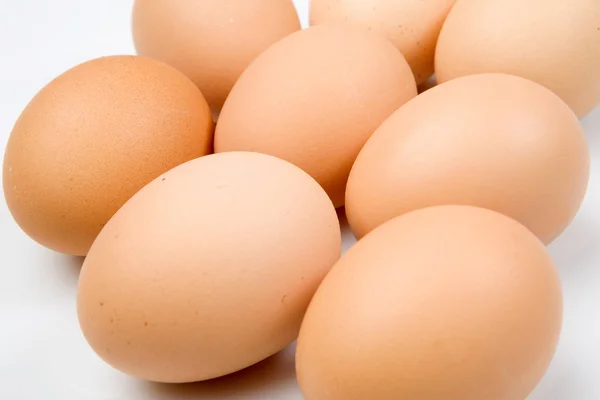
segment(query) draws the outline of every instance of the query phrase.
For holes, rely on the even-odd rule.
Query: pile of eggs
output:
[[[244,369],[274,354],[298,338],[296,361],[298,381],[306,400],[395,399],[523,400],[536,387],[551,361],[560,335],[562,319],[561,284],[546,247],[571,223],[583,200],[589,179],[590,155],[579,119],[600,103],[600,3],[596,0],[363,0],[311,0],[310,28],[302,30],[292,0],[136,0],[133,11],[133,34],[138,56],[110,56],[88,61],[63,73],[41,90],[24,109],[11,134],[4,157],[3,186],[6,202],[16,222],[34,241],[61,253],[86,256],[78,284],[77,311],[82,331],[93,350],[115,369],[144,380],[172,383],[208,380]],[[339,217],[343,206],[357,243],[343,255]],[[418,92],[435,72],[438,85]]]

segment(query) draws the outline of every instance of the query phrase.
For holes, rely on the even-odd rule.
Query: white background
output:
[[[0,205],[0,399],[13,400],[76,400],[249,399],[302,399],[295,382],[293,347],[259,365],[230,377],[210,382],[186,385],[165,385],[142,382],[127,377],[105,365],[88,347],[79,330],[75,312],[75,292],[81,260],[57,254],[38,246],[22,233],[14,223],[3,201]],[[130,32],[131,0],[84,1],[80,0],[0,0],[0,148],[3,152],[10,131],[21,110],[42,86],[65,70],[81,62],[104,55],[134,53]],[[565,308],[564,330],[556,358],[547,376],[529,400],[600,400],[600,267],[600,237],[598,233],[600,225],[600,107],[583,121],[589,139],[592,155],[592,175],[589,193],[580,213],[571,227],[551,247],[564,284]],[[302,19],[306,26],[308,0],[296,0]],[[352,243],[351,235],[345,232],[345,247]]]

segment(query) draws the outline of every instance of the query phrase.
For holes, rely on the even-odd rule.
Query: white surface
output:
[[[105,365],[88,347],[79,330],[75,313],[75,296],[80,260],[56,254],[36,245],[17,228],[2,200],[0,208],[0,399],[26,400],[118,400],[239,399],[284,400],[301,399],[295,380],[292,349],[237,375],[212,382],[187,385],[164,385],[141,382],[125,376]],[[61,72],[85,60],[109,54],[133,54],[129,25],[131,0],[84,1],[80,0],[1,0],[0,5],[0,46],[2,56],[0,66],[0,148],[2,152],[11,129],[21,110],[40,88]],[[563,336],[554,362],[548,374],[530,400],[600,400],[600,289],[600,237],[597,233],[600,225],[600,192],[600,108],[596,110],[583,121],[588,134],[592,155],[592,175],[589,193],[580,214],[565,234],[550,247],[560,269],[564,286],[565,312]],[[308,0],[296,0],[305,24]],[[352,243],[351,235],[345,233],[346,247]]]

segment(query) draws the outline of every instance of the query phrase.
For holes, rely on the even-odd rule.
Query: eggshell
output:
[[[578,116],[584,116],[600,102],[600,2],[596,0],[556,0],[534,1],[510,0],[460,0],[449,15],[440,35],[436,55],[436,73],[438,82],[443,82],[462,76],[479,73],[500,72],[521,76],[542,84],[552,90],[568,103]]]
[[[382,37],[357,28],[343,25],[323,25],[292,34],[274,45],[259,56],[242,75],[232,91],[223,109],[217,126],[215,138],[215,152],[243,150],[259,152],[276,156],[291,162],[306,171],[326,189],[336,207],[343,205],[345,186],[351,166],[363,145],[379,125],[395,110],[417,94],[415,82],[408,64],[392,44]]]
[[[346,212],[353,232],[360,237],[387,220],[410,211],[432,205],[459,204],[478,206],[498,211],[523,223],[545,243],[549,243],[565,229],[577,213],[586,192],[589,177],[590,157],[584,132],[576,116],[560,98],[542,86],[522,78],[501,74],[481,74],[456,79],[430,89],[402,107],[381,126],[361,151],[351,172],[346,193]]]
[[[134,4],[132,25],[134,41],[138,54],[154,57],[166,62],[182,71],[193,80],[203,93],[215,112],[219,111],[236,80],[253,59],[271,44],[291,33],[300,29],[300,21],[292,0],[136,0]]]
[[[233,152],[204,157],[184,164],[168,172],[141,190],[116,213],[99,235],[83,265],[80,278],[77,302],[79,319],[84,335],[93,349],[107,362],[119,370],[142,379],[165,382],[189,382],[218,377],[247,367],[279,351],[296,338],[302,317],[314,291],[341,253],[341,234],[336,212],[325,192],[314,180],[295,166],[273,157],[254,153]]]
[[[416,79],[417,84],[424,83],[434,72],[434,56],[437,39],[445,19],[455,0],[435,0],[431,1],[415,0],[364,0],[360,1],[352,0],[311,0],[310,5],[310,22],[312,26],[324,23],[350,23],[385,35],[403,54],[411,67]]]
[[[544,374],[553,356],[561,328],[562,304],[560,283],[552,261],[543,244],[521,224],[496,212],[468,206],[439,206],[419,210],[394,219],[379,227],[351,248],[332,269],[312,300],[303,323],[298,341],[296,364],[300,387],[307,400],[400,399],[437,400],[524,400]]]
[[[188,78],[168,65],[147,58],[131,56],[114,56],[96,59],[74,67],[53,80],[34,97],[22,113],[15,125],[8,142],[4,159],[3,180],[4,195],[12,215],[21,228],[36,241],[53,250],[74,255],[85,255],[101,228],[125,201],[146,184],[174,166],[209,153],[212,149],[213,124],[208,105],[200,92]]]

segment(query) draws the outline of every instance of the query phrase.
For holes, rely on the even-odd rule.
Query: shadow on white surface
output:
[[[338,218],[339,219],[342,236],[342,253],[344,253],[357,242],[357,241],[350,228],[345,212],[345,208],[342,207],[337,210]]]
[[[34,250],[37,259],[39,258],[39,265],[35,265],[30,278],[36,285],[45,286],[44,289],[57,300],[62,298],[68,301],[75,299],[80,271],[85,258],[61,254],[39,247]],[[31,246],[38,246],[35,243]],[[32,283],[29,287],[34,287]]]
[[[597,205],[600,200],[600,177],[597,172],[600,162],[600,106],[582,121],[587,135],[591,157],[591,176],[587,195],[577,216],[569,227],[549,248],[558,268],[562,280],[564,296],[563,330],[555,358],[547,374],[537,389],[528,400],[594,400],[600,398],[600,387],[592,382],[597,381],[597,372],[600,367],[600,361],[597,356],[599,349],[598,340],[589,340],[600,335],[600,309],[595,305],[600,304],[600,292],[597,288],[600,277],[600,269],[597,264],[600,259],[600,247],[598,243],[600,228],[600,211]]]
[[[578,214],[572,223],[565,231],[549,248],[556,262],[560,269],[574,265],[579,265],[576,258],[597,256],[600,249],[596,244],[597,238],[596,232],[600,232],[600,214],[597,210],[596,204],[600,201],[600,178],[596,172],[600,163],[600,134],[599,130],[600,124],[600,106],[588,116],[581,121],[586,131],[591,157],[591,174],[587,195]]]
[[[600,221],[594,219],[584,215],[577,217],[566,231],[553,243],[549,246],[549,250],[553,258],[559,269],[570,268],[570,266],[578,264],[576,259],[580,257],[589,257],[588,253],[597,253],[600,249],[595,247],[595,233],[600,229]]]
[[[200,399],[228,399],[226,400],[255,398],[270,399],[303,399],[299,393],[294,397],[293,393],[296,392],[296,383],[294,361],[294,345],[260,363],[234,374],[208,381],[188,384],[172,384],[144,383],[145,388],[143,390],[150,399],[171,399],[175,400]]]
[[[52,264],[61,269],[61,275],[65,280],[67,284],[72,284],[76,286],[78,281],[80,271],[84,261],[86,257],[80,256],[72,256],[54,253],[53,257],[56,260],[51,261]]]
[[[551,370],[545,378],[544,384],[540,385],[527,400],[559,400],[576,399],[571,395],[574,393],[574,389],[579,385],[577,375],[574,373],[575,369],[568,360],[561,360],[561,362],[556,364],[558,367]]]

